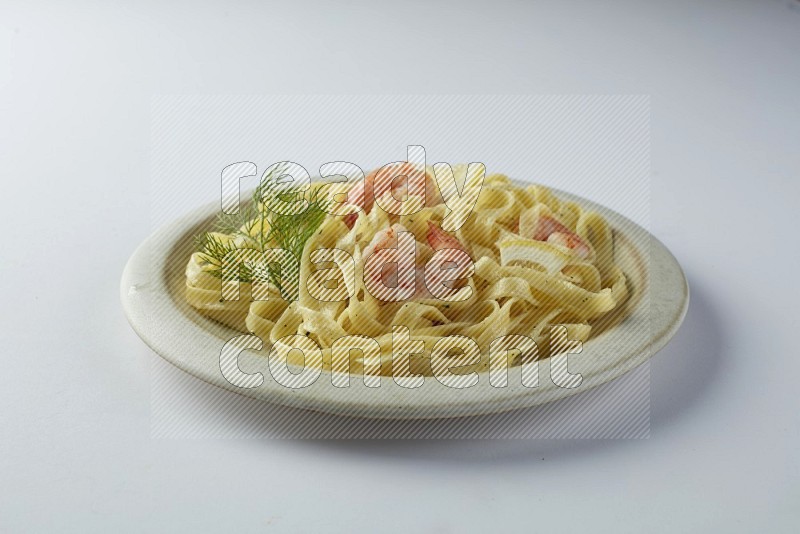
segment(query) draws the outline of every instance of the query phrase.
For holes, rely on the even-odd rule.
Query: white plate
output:
[[[429,376],[420,388],[408,389],[397,384],[389,377],[382,377],[380,388],[367,388],[359,376],[352,376],[348,388],[333,387],[329,373],[323,372],[315,383],[305,389],[291,389],[278,384],[269,373],[266,346],[263,352],[245,351],[239,358],[239,367],[246,373],[262,372],[265,381],[259,388],[243,389],[232,385],[222,375],[219,364],[220,350],[225,342],[239,333],[201,315],[187,304],[183,298],[185,266],[192,250],[193,237],[200,232],[209,229],[219,208],[218,202],[204,207],[158,230],[142,243],[127,262],[121,281],[121,299],[129,321],[139,336],[156,352],[172,364],[202,380],[234,392],[270,402],[334,414],[379,418],[428,418],[465,416],[500,412],[541,404],[582,392],[620,376],[644,362],[664,346],[677,330],[686,312],[689,296],[686,279],[678,263],[667,249],[644,229],[609,209],[571,194],[555,191],[560,198],[574,201],[605,216],[615,233],[615,259],[628,276],[632,295],[623,309],[616,313],[616,324],[596,333],[583,346],[583,352],[569,357],[569,372],[582,374],[580,387],[569,389],[558,387],[549,379],[549,360],[539,362],[539,387],[529,388],[521,386],[519,372],[510,371],[507,388],[492,388],[486,374],[481,374],[477,385],[466,389],[448,388]]]

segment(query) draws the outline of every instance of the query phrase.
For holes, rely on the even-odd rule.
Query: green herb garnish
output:
[[[205,271],[221,279],[223,259],[233,251],[248,249],[262,252],[271,248],[285,249],[295,257],[297,268],[292,272],[283,273],[279,270],[258,264],[254,267],[247,262],[242,265],[238,277],[239,282],[270,281],[278,288],[284,298],[294,295],[299,284],[299,264],[306,244],[320,226],[327,215],[329,201],[323,192],[325,186],[312,189],[307,195],[298,188],[284,188],[279,181],[284,169],[277,168],[264,176],[249,202],[235,214],[219,213],[213,232],[204,232],[195,239],[195,246],[206,265]]]

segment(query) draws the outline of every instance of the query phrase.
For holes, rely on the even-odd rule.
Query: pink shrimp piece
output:
[[[540,216],[536,222],[536,225],[533,237],[534,240],[546,241],[552,233],[571,233],[571,231],[565,226],[554,218],[547,216]]]
[[[469,254],[463,244],[455,237],[447,233],[432,221],[428,221],[428,227],[427,240],[429,244],[435,251],[446,250],[442,258],[443,262],[450,262],[458,264],[460,259],[463,263],[463,257],[461,253]],[[445,280],[448,275],[445,271],[438,271],[429,276],[428,282],[434,284],[438,284]],[[456,278],[462,278],[472,266],[471,261],[469,265],[461,265],[461,269],[457,274]],[[467,284],[466,280],[458,279],[451,285],[452,289],[459,289]],[[426,288],[424,292],[426,296],[430,296],[430,291]]]
[[[397,246],[398,240],[398,233],[408,231],[405,227],[399,224],[393,224],[388,228],[375,234],[370,242],[365,248],[362,257],[367,258],[372,255],[375,251],[389,248]]]
[[[588,244],[583,241],[580,237],[554,218],[547,216],[543,216],[538,219],[533,237],[534,240],[543,241],[571,249],[576,254],[580,257],[586,259],[591,255],[591,250]]]
[[[374,203],[373,185],[375,174],[374,172],[367,175],[364,179],[355,184],[348,194],[348,199],[346,203],[361,207],[365,213],[369,213]],[[343,216],[343,222],[351,229],[358,218],[358,212]]]
[[[358,182],[348,193],[348,199],[346,203],[361,207],[369,214],[374,199],[371,195],[372,191],[372,185],[367,183],[369,176],[363,180]],[[348,228],[352,228],[357,220],[359,214],[357,212],[343,216],[342,220],[346,224]],[[370,195],[369,199],[367,199],[367,191],[369,191]]]
[[[348,203],[362,207],[365,213],[369,214],[375,202],[375,192],[382,194],[387,191],[392,190],[397,199],[407,196],[425,196],[427,206],[432,206],[441,202],[433,178],[422,168],[407,162],[398,162],[372,171],[361,181],[352,188],[348,195]],[[343,221],[351,229],[358,217],[358,213],[343,216]],[[395,178],[401,176],[407,177],[401,186],[393,188]]]
[[[428,221],[428,227],[427,240],[430,246],[436,251],[443,249],[457,249],[469,253],[458,239],[444,231],[432,221]]]
[[[424,266],[415,265],[413,276],[401,276],[395,264],[390,264],[390,270],[384,270],[380,264],[372,264],[368,269],[366,262],[368,258],[378,251],[398,246],[398,233],[408,231],[401,224],[394,224],[388,228],[375,234],[372,240],[365,248],[363,254],[365,261],[365,268],[364,276],[374,282],[379,278],[386,287],[403,289],[414,288],[413,298],[423,295],[426,290],[424,283]]]
[[[565,247],[570,249],[580,257],[584,259],[588,258],[591,254],[591,251],[589,247],[577,234],[571,233],[554,232],[547,238],[547,242]]]

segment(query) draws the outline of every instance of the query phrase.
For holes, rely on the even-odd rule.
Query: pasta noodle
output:
[[[255,280],[241,281],[238,300],[221,299],[220,264],[210,261],[204,249],[191,255],[186,270],[186,299],[197,311],[234,329],[259,335],[267,347],[290,335],[306,336],[321,347],[323,368],[331,371],[334,343],[350,335],[350,342],[350,372],[363,372],[365,366],[379,367],[382,375],[392,374],[392,348],[401,332],[424,344],[424,352],[411,359],[410,372],[431,376],[431,356],[435,343],[446,336],[467,336],[476,342],[482,354],[471,370],[488,371],[490,343],[512,333],[533,339],[544,356],[551,325],[564,325],[571,339],[586,341],[592,332],[592,323],[620,307],[628,293],[625,275],[615,263],[613,234],[603,217],[572,202],[560,201],[550,190],[537,184],[519,188],[502,174],[486,175],[474,207],[457,205],[452,211],[438,196],[420,194],[416,199],[423,207],[399,216],[378,208],[381,200],[354,215],[327,215],[303,247],[299,265],[297,300],[289,301],[272,285],[255,301]],[[413,235],[415,260],[412,278],[390,269],[372,269],[367,259],[400,246],[405,231]],[[349,192],[348,202],[375,178],[375,173],[353,186],[329,184],[331,196]],[[443,232],[443,221],[449,212],[472,209],[455,233]],[[412,295],[398,301],[379,298],[369,285],[381,284]],[[246,243],[252,227],[236,234],[215,234],[222,244]],[[445,279],[426,266],[438,257],[451,276]],[[466,181],[467,166],[454,166],[456,180]],[[410,173],[405,192],[408,199],[415,195]],[[304,362],[297,350],[286,357],[295,364]],[[437,288],[450,296],[444,299],[433,296]],[[375,339],[378,349],[366,342],[362,338]],[[459,264],[468,255],[472,265]],[[434,174],[428,167],[425,180]],[[348,350],[341,341],[338,350]]]

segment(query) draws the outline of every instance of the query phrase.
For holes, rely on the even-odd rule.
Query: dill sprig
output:
[[[255,202],[251,199],[234,214],[230,214],[222,212],[217,215],[217,219],[215,223],[215,230],[218,232],[231,235],[242,234],[249,236],[254,228],[257,221],[258,210],[256,209]]]
[[[278,288],[284,298],[294,295],[299,282],[299,264],[306,244],[326,218],[329,201],[323,192],[324,186],[312,189],[308,195],[298,188],[283,187],[279,179],[283,174],[284,169],[277,168],[264,176],[249,202],[240,208],[236,214],[219,213],[213,231],[200,234],[195,240],[196,249],[206,264],[206,272],[221,279],[223,259],[234,250],[253,249],[262,252],[270,248],[281,248],[291,253],[297,260],[298,271],[284,273],[268,267],[244,264],[240,270],[238,278],[240,282],[264,281],[269,280]]]
[[[256,248],[241,240],[237,243],[230,235],[223,235],[218,232],[205,232],[195,237],[195,248],[200,254],[201,260],[205,263],[205,267],[204,271],[214,276],[221,278],[223,260],[229,253],[246,248]],[[240,267],[238,278],[239,282],[252,282],[256,278],[256,273],[250,264],[245,263]]]
[[[267,193],[257,191],[256,194],[263,194],[267,197],[261,204],[267,208],[261,210],[261,215],[268,213],[267,225],[270,229],[265,239],[290,252],[300,261],[305,245],[322,223],[327,215],[328,200],[321,192],[325,186],[312,190],[308,199],[299,191],[291,191],[284,193],[276,193],[273,182],[267,181],[262,190]],[[298,211],[287,213],[278,213],[276,204],[280,200],[293,207]],[[307,200],[307,207],[302,210],[303,200]]]

